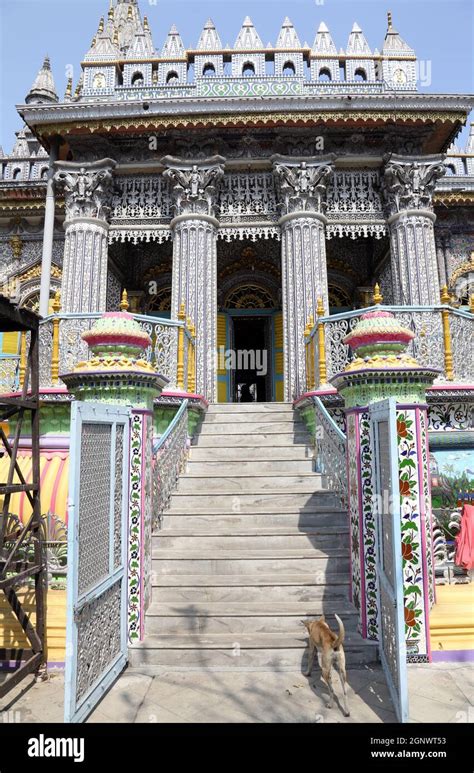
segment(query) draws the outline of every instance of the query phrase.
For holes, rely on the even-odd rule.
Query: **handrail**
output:
[[[322,474],[326,477],[326,484],[328,489],[339,495],[342,506],[346,506],[348,497],[347,490],[346,445],[346,437],[327,410],[319,397],[313,395],[312,400],[316,412],[315,445],[315,471]]]
[[[154,453],[158,452],[162,447],[168,438],[172,433],[179,422],[183,413],[187,410],[189,399],[185,399],[181,404],[178,410],[173,419],[165,431],[160,437],[157,442],[156,446],[154,446]]]
[[[153,498],[153,526],[160,528],[162,523],[163,514],[169,504],[171,496],[177,484],[178,478],[184,467],[186,461],[188,449],[188,433],[187,414],[188,400],[185,399],[171,422],[154,447]]]

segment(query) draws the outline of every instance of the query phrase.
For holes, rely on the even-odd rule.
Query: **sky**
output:
[[[233,45],[245,16],[250,15],[264,43],[275,42],[284,17],[288,15],[294,24],[302,42],[307,41],[311,45],[320,22],[324,21],[328,25],[337,48],[345,47],[354,20],[362,28],[372,49],[381,48],[386,29],[386,12],[391,9],[394,26],[414,50],[422,62],[420,91],[435,93],[474,93],[474,2],[468,0],[286,0],[139,0],[142,15],[148,16],[155,46],[159,51],[172,24],[177,25],[186,47],[195,47],[201,31],[208,17],[213,18],[224,45]],[[64,94],[68,73],[73,73],[75,87],[80,71],[80,63],[87,50],[96,31],[100,17],[107,15],[109,0],[0,0],[0,144],[6,152],[10,152],[14,141],[14,132],[21,127],[21,120],[15,110],[15,104],[22,104],[46,53],[50,56],[57,89],[61,99]],[[464,129],[457,142],[464,145],[468,131]]]

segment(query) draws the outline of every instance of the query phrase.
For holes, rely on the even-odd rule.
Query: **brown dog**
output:
[[[331,671],[333,664],[339,675],[344,695],[344,705],[343,712],[346,717],[350,716],[347,701],[345,661],[345,656],[343,645],[345,634],[344,626],[339,616],[335,615],[339,628],[339,633],[335,634],[329,627],[323,614],[319,620],[302,621],[309,633],[309,646],[308,667],[305,675],[310,677],[316,649],[322,670],[322,676],[329,689],[330,697],[327,707],[332,709],[334,698],[334,693],[331,680]]]

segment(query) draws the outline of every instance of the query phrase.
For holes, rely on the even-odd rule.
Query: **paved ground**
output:
[[[396,721],[381,668],[365,667],[348,672],[350,717],[346,720],[337,704],[332,710],[326,709],[327,691],[316,670],[310,681],[298,673],[206,671],[166,672],[153,676],[131,668],[123,674],[89,719],[90,722],[196,723],[281,722],[315,723],[328,722],[374,723]],[[411,722],[474,722],[474,670],[472,666],[440,663],[427,666],[410,666],[409,671]],[[62,675],[53,672],[49,681],[35,684],[32,679],[16,688],[12,695],[0,702],[0,713],[9,712],[5,721],[28,722],[62,722],[64,681]],[[340,694],[340,686],[335,679],[336,696]]]

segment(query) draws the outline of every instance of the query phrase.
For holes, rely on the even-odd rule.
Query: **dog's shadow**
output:
[[[323,700],[324,706],[328,711],[339,710],[342,716],[346,719],[348,718],[344,712],[344,708],[339,699],[338,695],[335,692],[334,703],[331,708],[328,706],[330,697],[329,689],[321,674],[314,670],[310,676],[307,676],[304,670],[302,668],[302,674],[307,681],[312,691],[318,699]]]

